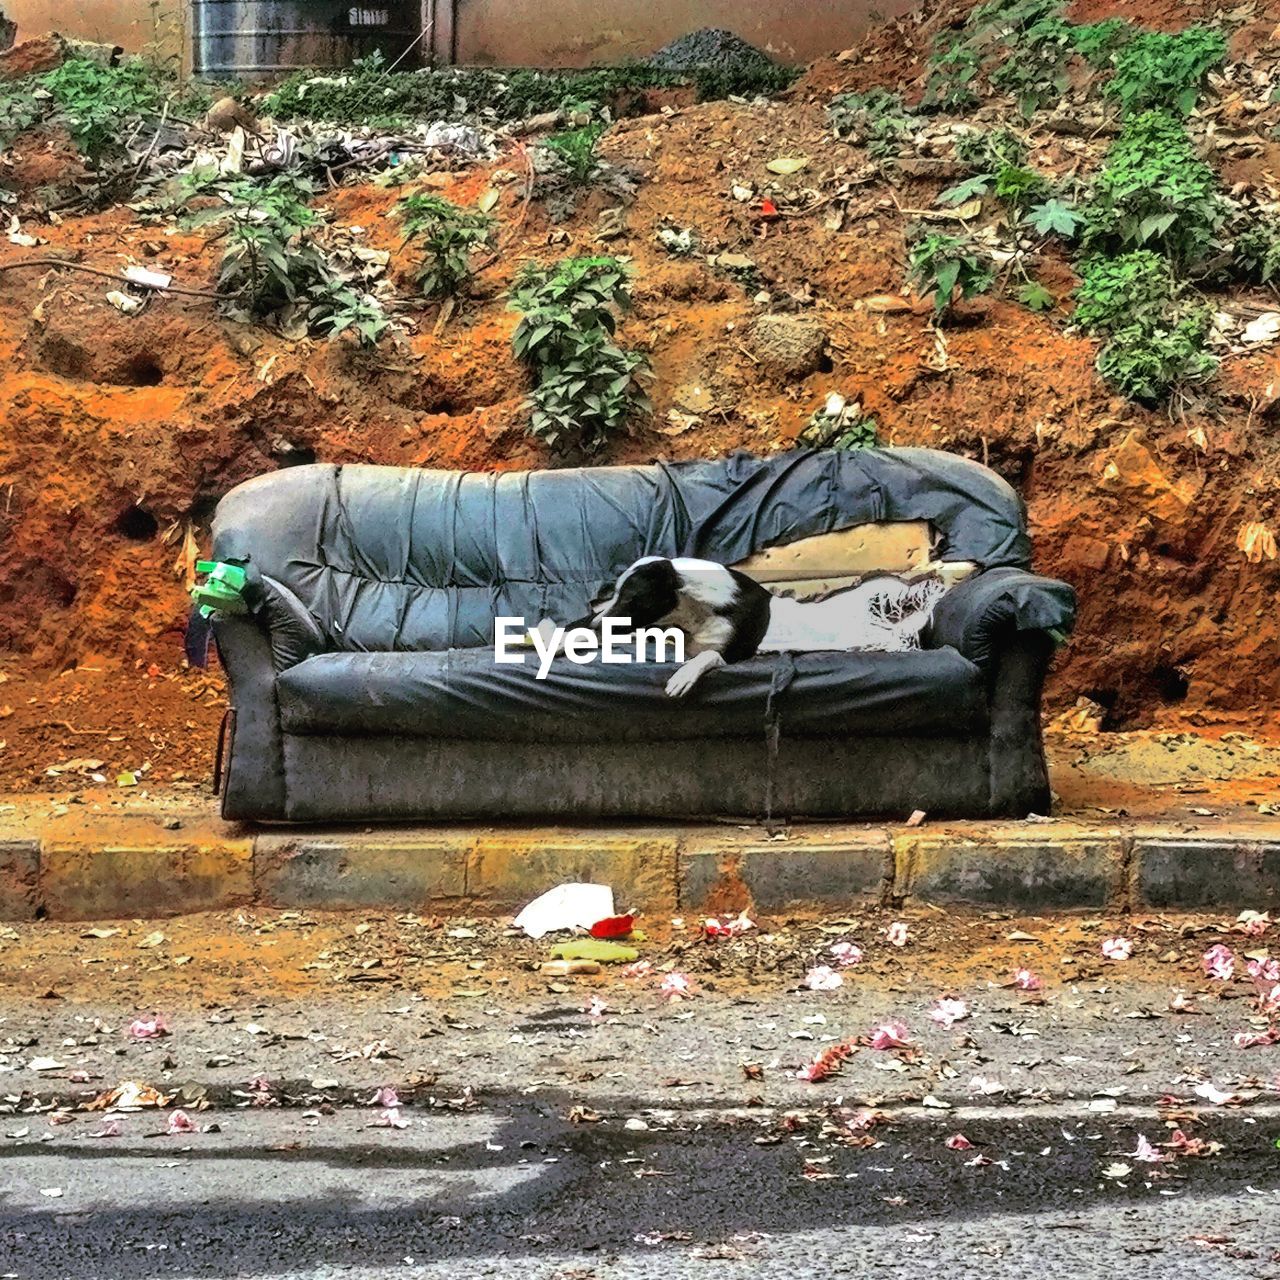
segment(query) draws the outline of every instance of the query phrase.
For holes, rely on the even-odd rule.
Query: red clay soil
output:
[[[963,306],[940,351],[924,305],[902,295],[905,210],[927,208],[947,180],[905,177],[892,189],[867,166],[862,148],[831,140],[824,113],[832,91],[853,85],[910,83],[939,15],[893,22],[857,51],[816,64],[785,101],[759,106],[716,103],[621,121],[603,139],[603,156],[643,175],[619,238],[596,240],[599,213],[617,201],[593,191],[570,220],[554,227],[539,201],[524,205],[519,152],[456,178],[442,194],[466,204],[493,183],[505,239],[497,262],[477,279],[472,296],[436,336],[434,310],[408,316],[414,331],[367,354],[342,342],[292,341],[229,322],[201,298],[155,297],[141,314],[124,317],[106,301],[106,280],[50,270],[0,272],[0,653],[11,680],[0,688],[0,787],[32,787],[58,759],[105,756],[127,768],[149,759],[165,774],[207,772],[220,703],[217,678],[181,673],[187,527],[205,550],[212,506],[237,481],[304,458],[495,470],[549,465],[545,451],[523,434],[526,373],[511,359],[505,290],[522,261],[604,251],[632,257],[636,303],[621,338],[651,354],[655,417],[601,459],[612,464],[784,449],[832,389],[860,399],[879,420],[883,442],[944,447],[986,461],[1016,486],[1028,503],[1039,569],[1076,584],[1083,604],[1076,638],[1058,662],[1048,696],[1053,711],[1086,694],[1105,707],[1108,727],[1211,725],[1278,729],[1277,561],[1249,564],[1236,542],[1246,523],[1277,525],[1279,347],[1225,360],[1212,406],[1178,421],[1112,397],[1094,373],[1095,342],[1063,333],[1066,305],[1044,316],[994,295]],[[0,242],[0,265],[51,252],[108,269],[135,262],[172,272],[180,285],[210,287],[219,251],[198,235],[118,209],[48,225],[23,222],[50,241],[35,251]],[[830,367],[796,379],[770,373],[748,346],[757,287],[770,292],[773,310],[812,314],[830,334]],[[387,212],[402,192],[361,184],[321,198],[338,223],[365,227],[367,244],[398,251],[401,235]],[[695,227],[704,249],[749,255],[761,282],[746,289],[702,259],[670,259],[653,237],[661,226]],[[1193,19],[1209,6],[1088,2],[1081,15]],[[813,212],[769,222],[730,191],[746,184]],[[1231,158],[1232,180],[1274,189],[1268,149]],[[1066,259],[1043,263],[1041,278],[1064,305],[1075,280]],[[19,140],[16,163],[47,179],[44,135]],[[782,154],[811,157],[800,173],[778,179],[764,165]],[[112,728],[121,750],[101,752],[88,728]],[[1066,161],[1044,140],[1032,160],[1050,170]],[[668,435],[670,410],[696,413],[696,424]],[[847,183],[839,230],[827,196]]]

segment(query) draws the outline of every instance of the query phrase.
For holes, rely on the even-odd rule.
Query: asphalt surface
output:
[[[775,1276],[901,1274],[924,1267],[952,1275],[1038,1274],[1058,1264],[1081,1276],[1263,1276],[1276,1274],[1280,1234],[1280,1155],[1272,1145],[1278,1117],[1217,1116],[1199,1131],[1224,1143],[1218,1156],[1148,1166],[1127,1158],[1147,1124],[1089,1117],[965,1120],[973,1151],[947,1150],[951,1118],[877,1125],[874,1147],[851,1148],[824,1134],[816,1117],[790,1131],[773,1118],[694,1120],[675,1112],[663,1127],[634,1132],[606,1122],[568,1124],[560,1099],[510,1099],[461,1116],[405,1112],[406,1129],[368,1129],[369,1113],[303,1119],[300,1113],[258,1110],[217,1117],[221,1131],[169,1138],[157,1118],[130,1125],[127,1136],[45,1144],[13,1140],[1,1158],[0,1244],[7,1276],[40,1277],[298,1276]]]
[[[0,993],[0,1277],[43,1280],[148,1280],[152,1277],[529,1277],[535,1280],[615,1278],[1037,1275],[1056,1267],[1080,1277],[1280,1277],[1280,1046],[1238,1047],[1235,1036],[1261,1028],[1250,980],[1209,981],[1199,960],[1210,940],[1266,955],[1271,939],[1232,932],[1230,921],[954,920],[934,938],[921,914],[904,949],[887,944],[876,921],[855,932],[869,953],[838,990],[807,990],[800,978],[846,925],[724,943],[654,947],[655,971],[558,981],[520,967],[533,950],[485,927],[405,925],[418,955],[444,957],[431,985],[397,958],[396,933],[373,919],[287,949],[299,920],[257,921],[242,941],[233,918],[205,945],[176,921],[164,924],[174,943],[155,943],[145,923],[108,936],[31,926],[8,940],[0,967],[11,985]],[[813,1084],[796,1072],[835,1044],[852,1049],[837,1073]],[[1124,927],[1140,939],[1132,961],[1100,960],[1100,939]],[[659,983],[673,961],[689,972],[697,992],[678,1003],[663,998]],[[963,997],[968,1015],[948,1028],[930,1018],[941,996]],[[1038,992],[1011,986],[1010,969],[1025,955],[1045,980]],[[907,1048],[872,1048],[875,1027],[900,1022]],[[168,1035],[139,1039],[129,1025],[159,1012]],[[334,981],[339,955],[347,972],[395,974],[379,984]],[[194,1131],[169,1132],[179,1107]]]

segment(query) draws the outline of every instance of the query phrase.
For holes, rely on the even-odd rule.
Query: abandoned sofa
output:
[[[221,500],[214,521],[213,556],[248,566],[254,613],[217,619],[214,634],[231,689],[220,782],[226,818],[288,821],[532,817],[573,820],[603,816],[904,816],[917,808],[938,816],[1023,816],[1050,806],[1039,715],[1040,689],[1055,646],[1075,619],[1072,588],[1028,573],[1030,550],[1021,501],[1006,482],[976,463],[929,449],[798,451],[772,458],[499,474],[355,465],[305,465],[241,483]],[[760,656],[709,675],[684,702],[664,697],[672,664],[576,665],[557,657],[547,680],[536,680],[537,665],[496,665],[493,644],[496,615],[573,622],[627,565],[644,554],[695,556],[733,564],[842,529],[909,521],[929,530],[934,558],[976,566],[938,605],[920,650],[902,653],[828,652]],[[848,574],[849,565],[830,563],[804,571],[828,584]]]

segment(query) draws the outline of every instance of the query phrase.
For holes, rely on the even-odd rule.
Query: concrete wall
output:
[[[895,16],[913,9],[920,0],[801,0],[788,6],[773,0],[451,0],[422,0],[423,13],[436,13],[431,45],[438,60],[447,62],[451,50],[460,64],[578,66],[644,56],[685,32],[708,26],[728,27],[782,61],[802,62],[842,48],[881,16]],[[53,30],[71,36],[120,45],[132,53],[145,49],[190,65],[190,51],[184,48],[189,25],[186,0],[82,0],[71,6],[64,0],[0,0],[4,12],[19,25],[19,40]]]
[[[456,0],[456,48],[459,62],[475,64],[569,66],[614,62],[649,54],[678,36],[703,27],[727,27],[782,61],[803,62],[843,48],[880,17],[893,17],[918,7],[918,0],[795,0],[790,5],[773,0],[479,0]]]
[[[145,50],[176,61],[182,57],[186,26],[184,0],[78,0],[73,4],[57,0],[0,0],[0,6],[7,17],[18,23],[18,40],[53,31],[77,38],[120,45],[130,52]]]

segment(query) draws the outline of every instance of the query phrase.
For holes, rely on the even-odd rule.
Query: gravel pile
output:
[[[648,60],[652,65],[668,70],[680,72],[693,71],[706,66],[722,67],[742,63],[772,63],[767,54],[731,31],[721,28],[704,28],[677,38],[652,55]]]

